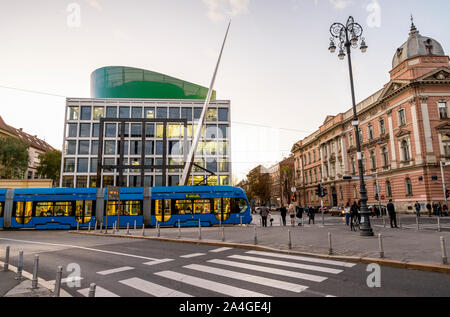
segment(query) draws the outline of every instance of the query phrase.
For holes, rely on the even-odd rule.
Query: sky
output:
[[[364,100],[388,83],[394,52],[407,40],[413,14],[415,24],[422,35],[434,38],[441,43],[446,53],[450,50],[450,18],[450,1],[446,0],[147,0],[21,0],[9,1],[3,0],[0,7],[0,114],[6,123],[43,139],[57,149],[62,149],[65,102],[66,97],[90,98],[90,74],[97,68],[114,65],[137,67],[162,73],[207,87],[209,86],[228,22],[232,22],[215,86],[218,99],[231,100],[232,139],[231,144],[233,176],[240,181],[249,171],[260,164],[269,167],[288,156],[294,143],[306,137],[318,129],[328,115],[335,115],[351,109],[351,97],[347,63],[328,52],[330,37],[329,28],[335,22],[345,23],[350,15],[363,27],[365,40],[370,49],[363,55],[358,49],[352,52],[357,102]]]

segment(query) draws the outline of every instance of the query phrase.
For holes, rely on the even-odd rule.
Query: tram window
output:
[[[36,203],[35,216],[38,217],[52,217],[53,215],[53,202],[38,202]]]
[[[192,214],[192,201],[190,200],[176,200],[175,203],[174,210],[174,214]]]
[[[0,217],[4,216],[3,215],[3,202],[0,202]]]
[[[93,216],[92,215],[93,205],[93,201],[85,201],[85,212],[84,216],[87,217]]]
[[[246,200],[241,198],[240,200],[239,198],[239,203],[238,201],[240,213],[244,213],[248,208],[248,204]]]
[[[214,201],[214,213],[220,213],[222,210],[222,199],[220,198],[215,198]]]
[[[18,201],[17,203],[16,201],[15,216],[16,217],[31,217],[32,213],[32,202],[28,202]]]
[[[230,213],[231,209],[231,199],[229,198],[223,198],[223,211],[226,213]]]
[[[72,203],[70,202],[55,202],[54,210],[56,218],[57,217],[61,217],[66,216],[66,217],[74,215],[73,214],[72,209]]]
[[[130,215],[133,216],[137,216],[142,214],[142,201],[124,201],[123,204],[123,210],[121,210],[121,215],[125,215],[126,216]]]
[[[106,214],[109,216],[117,216],[118,212],[118,201],[108,201],[107,207],[106,210]]]
[[[209,214],[211,210],[211,204],[210,200],[205,200],[196,199],[198,200],[194,200],[194,212],[197,214]]]
[[[242,198],[234,198],[232,199],[231,200],[231,212],[234,213],[244,213],[248,208],[248,204],[246,200]]]

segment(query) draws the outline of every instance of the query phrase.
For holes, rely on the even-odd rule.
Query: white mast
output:
[[[201,134],[203,124],[204,126],[207,111],[211,98],[216,77],[219,66],[226,41],[231,23],[231,20],[228,25],[228,26],[221,50],[217,63],[213,76],[201,115],[197,126],[197,130],[190,149],[185,165],[183,172],[182,177],[179,183],[182,186],[187,186],[188,178],[191,172],[192,166],[194,162],[194,157],[198,144]]]

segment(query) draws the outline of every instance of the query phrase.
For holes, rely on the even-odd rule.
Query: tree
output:
[[[294,183],[294,169],[289,166],[284,166],[281,168],[280,179],[281,183],[283,187],[283,193],[287,203],[291,202],[290,198],[292,193],[291,192],[291,188],[293,187]]]
[[[46,178],[53,180],[54,185],[59,181],[61,164],[61,158],[62,154],[61,151],[56,150],[52,150],[39,155],[40,164],[37,169],[38,174]]]
[[[249,188],[247,195],[251,200],[255,200],[258,198],[261,202],[266,203],[270,201],[271,190],[271,182],[270,175],[266,173],[260,174],[252,176],[248,178]]]
[[[4,138],[0,138],[0,177],[8,179],[23,178],[25,172],[28,167],[29,154],[28,153],[29,144],[19,139],[12,137],[8,137]]]

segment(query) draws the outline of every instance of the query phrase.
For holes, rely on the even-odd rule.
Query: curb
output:
[[[269,251],[288,254],[306,256],[334,260],[338,260],[357,263],[375,263],[384,266],[414,270],[443,273],[450,274],[450,265],[434,264],[430,264],[418,262],[413,262],[394,260],[379,258],[372,258],[337,255],[329,255],[305,252],[289,250],[282,250],[266,246],[250,244],[234,243],[230,243],[218,241],[204,240],[185,240],[168,238],[126,235],[118,234],[103,234],[90,232],[68,231],[68,233],[96,236],[134,239],[182,243],[227,247],[265,251]]]

